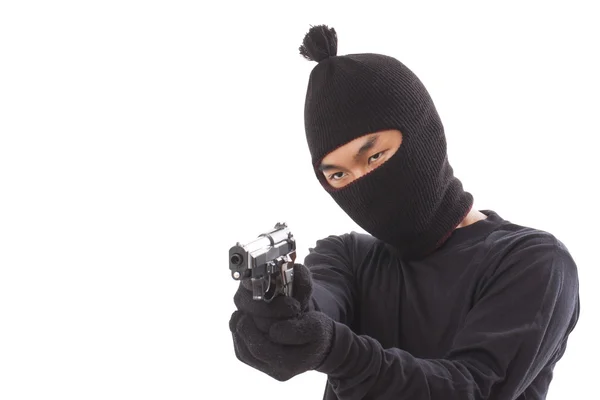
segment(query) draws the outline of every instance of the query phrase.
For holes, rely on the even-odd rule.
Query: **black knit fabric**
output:
[[[395,247],[401,257],[410,259],[423,257],[438,248],[469,212],[473,204],[473,195],[463,190],[462,184],[453,174],[453,170],[448,161],[444,128],[429,93],[416,75],[401,62],[390,56],[369,53],[337,56],[337,35],[333,29],[319,26],[311,29],[304,40],[301,52],[307,59],[320,60],[310,74],[305,104],[305,130],[314,170],[323,186],[346,213],[360,226],[372,235]],[[361,136],[388,129],[397,129],[404,135],[400,148],[388,161],[368,174],[339,189],[335,189],[328,184],[318,166],[326,155],[337,148]],[[319,57],[311,58],[311,53]]]

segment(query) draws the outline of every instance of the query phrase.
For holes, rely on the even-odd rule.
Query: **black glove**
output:
[[[240,311],[234,311],[230,321],[230,329],[233,335],[235,353],[238,359],[248,365],[267,374],[278,381],[286,381],[295,376],[304,372],[317,369],[323,362],[329,353],[333,339],[334,321],[324,314],[316,311],[310,311],[292,318],[276,321],[271,320],[263,321],[263,326],[260,330],[253,316]]]
[[[270,319],[282,319],[298,316],[302,312],[308,311],[312,292],[312,282],[310,272],[307,267],[301,264],[294,264],[293,286],[292,291],[293,297],[278,295],[269,303],[261,300],[259,301],[253,299],[251,283],[249,279],[241,282],[234,296],[234,302],[238,310],[256,317],[260,317]]]
[[[232,333],[235,353],[238,359],[246,364],[259,370],[280,381],[285,381],[301,373],[317,368],[325,358],[331,346],[334,322],[323,313],[311,311],[312,280],[308,268],[301,264],[294,264],[293,297],[277,296],[270,303],[253,300],[250,281],[242,281],[233,299],[238,309],[232,315],[229,328]]]

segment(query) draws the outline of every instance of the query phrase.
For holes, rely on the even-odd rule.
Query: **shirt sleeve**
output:
[[[328,357],[317,370],[327,374],[331,385],[340,400],[367,399],[390,399],[413,398],[437,400],[470,399],[515,399],[526,389],[545,366],[556,362],[561,356],[569,334],[575,326],[579,313],[578,278],[575,263],[565,250],[555,245],[537,243],[512,252],[497,270],[482,285],[474,305],[456,336],[450,351],[442,359],[420,359],[399,348],[384,349],[375,339],[354,333],[346,326],[335,323],[335,339]]]
[[[356,288],[354,276],[354,269],[356,254],[356,237],[350,233],[338,236],[332,235],[317,241],[316,246],[309,249],[309,253],[305,258],[304,265],[310,270],[313,283],[312,309],[323,312],[335,321],[349,326],[353,320],[354,306],[354,301],[356,294]]]

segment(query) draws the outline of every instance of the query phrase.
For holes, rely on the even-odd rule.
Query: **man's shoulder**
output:
[[[507,271],[518,271],[524,269],[535,268],[541,273],[546,273],[558,268],[564,272],[568,270],[576,271],[577,267],[566,245],[554,234],[546,230],[522,224],[507,221],[487,237],[488,247],[487,262],[494,267],[496,273]]]
[[[488,242],[497,250],[503,250],[507,253],[529,249],[540,249],[556,251],[568,252],[566,245],[554,234],[546,230],[527,225],[517,223],[505,220],[504,223],[488,236]]]

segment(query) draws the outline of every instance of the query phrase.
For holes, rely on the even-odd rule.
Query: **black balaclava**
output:
[[[473,196],[464,190],[448,161],[444,128],[432,100],[423,84],[413,72],[395,58],[379,54],[351,54],[337,57],[337,35],[334,29],[320,25],[312,27],[304,39],[300,52],[307,59],[318,62],[310,74],[305,103],[305,130],[314,170],[320,182],[342,209],[368,233],[392,246],[403,259],[417,259],[426,256],[441,246],[473,207]],[[366,134],[397,128],[403,135],[402,144],[395,154],[374,170],[339,189],[333,188],[318,169],[323,158],[338,147]]]

